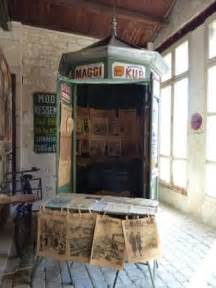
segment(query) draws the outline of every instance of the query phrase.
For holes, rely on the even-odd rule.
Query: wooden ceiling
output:
[[[20,21],[24,24],[61,31],[76,33],[101,39],[109,35],[111,30],[111,21],[113,13],[113,0],[9,0],[9,7],[11,20]],[[168,18],[176,0],[116,0],[116,12],[118,24],[117,29],[118,37],[130,43],[141,47],[145,47],[147,42],[153,41],[161,27],[168,24]]]

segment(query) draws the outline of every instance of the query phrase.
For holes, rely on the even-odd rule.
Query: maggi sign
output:
[[[96,64],[91,64],[87,65],[77,66],[75,69],[75,73],[74,78],[78,80],[89,79],[100,79],[104,78],[104,64],[102,63],[94,63]]]

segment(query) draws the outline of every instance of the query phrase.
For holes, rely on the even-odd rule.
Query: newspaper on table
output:
[[[157,259],[160,257],[160,247],[158,231],[156,221],[154,218],[141,218],[143,219],[127,220],[122,221],[124,235],[126,250],[128,261],[130,263],[144,262]]]
[[[67,216],[67,259],[71,261],[75,261],[83,263],[89,263],[90,259],[94,232],[96,219],[96,214],[84,213],[72,213]]]
[[[72,194],[66,193],[49,200],[45,204],[46,207],[51,208],[67,208],[76,210],[80,210],[88,212],[89,211],[102,212],[111,213],[109,214],[128,215],[130,214],[135,215],[154,215],[157,213],[158,205],[158,201],[154,200],[138,198],[121,197],[107,196],[102,195],[80,194]]]
[[[49,257],[53,258],[57,260],[66,260],[67,255],[66,250],[66,215],[58,211],[54,211],[47,209],[41,209],[38,215],[38,228],[37,255],[40,256]]]
[[[91,255],[91,259],[90,264],[92,264],[104,267],[110,267],[118,269],[123,269],[125,252],[125,245],[121,219],[112,218],[107,216],[101,215],[97,215],[96,223],[93,242]]]
[[[44,206],[48,208],[57,209],[68,208],[70,206],[71,198],[71,194],[67,193],[68,194],[64,193],[64,195],[62,192],[63,196],[61,194],[56,196],[55,198],[52,198],[44,202]]]

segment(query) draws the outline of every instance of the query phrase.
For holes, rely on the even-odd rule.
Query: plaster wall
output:
[[[188,142],[188,147],[187,196],[182,195],[174,189],[170,188],[169,189],[161,184],[160,187],[160,200],[169,204],[183,211],[200,218],[204,222],[216,226],[216,199],[208,197],[205,192],[205,160],[206,122],[206,105],[207,89],[206,85],[207,77],[207,27],[209,19],[216,19],[216,15],[213,15],[202,25],[197,28],[184,37],[189,40],[189,61],[190,65],[189,76],[189,101]],[[186,19],[186,15],[191,15],[192,11],[189,10],[187,13],[178,14],[177,12],[184,11],[185,7],[184,2],[188,2],[188,6],[192,5],[193,6],[191,2],[200,2],[200,4],[206,4],[214,1],[177,1],[178,9],[173,11],[172,19],[176,18],[175,23],[179,22],[180,23]],[[197,132],[191,129],[190,122],[192,115],[196,112],[201,114],[203,118],[203,122],[202,129]],[[170,30],[162,31],[162,32],[157,41],[160,42],[163,37],[174,31],[174,27],[170,27]],[[197,9],[193,9],[194,13],[196,13]],[[180,10],[180,2],[182,6]]]
[[[41,168],[39,174],[42,178],[43,184],[43,189],[45,197],[55,194],[56,170],[55,154],[37,154],[33,152],[33,92],[56,92],[56,80],[59,61],[62,53],[74,51],[78,50],[94,42],[94,39],[78,35],[53,31],[23,25],[14,21],[10,32],[0,31],[0,45],[10,65],[11,72],[16,74],[17,83],[17,96],[16,101],[17,109],[16,113],[17,123],[17,164],[18,168],[28,169],[34,166]]]

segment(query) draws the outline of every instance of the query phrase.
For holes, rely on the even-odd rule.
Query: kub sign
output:
[[[128,64],[124,63],[114,62],[112,66],[112,78],[132,80],[140,80],[145,79],[146,73],[145,67],[141,65],[132,64]]]

